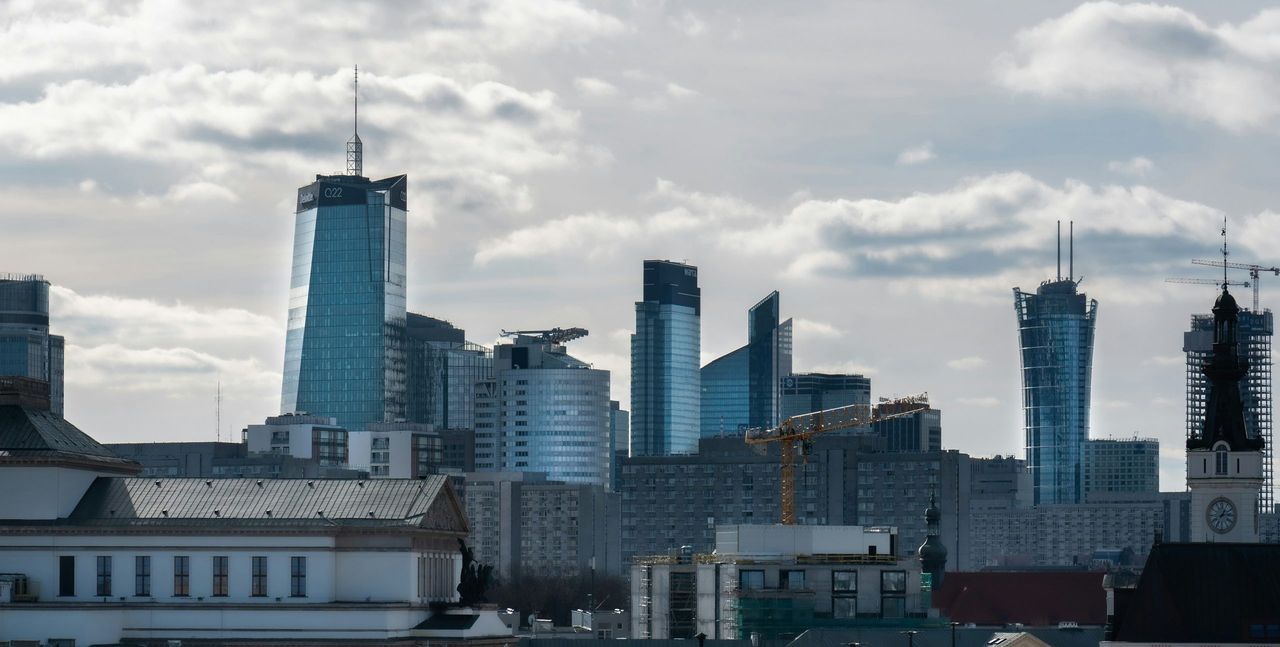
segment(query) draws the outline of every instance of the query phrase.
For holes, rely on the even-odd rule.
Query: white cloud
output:
[[[688,98],[699,94],[693,90],[670,81],[666,86],[667,93],[672,96],[679,99]]]
[[[954,400],[957,404],[968,407],[987,408],[997,407],[1001,404],[1001,400],[994,397],[987,396],[985,397],[961,397]]]
[[[878,373],[878,369],[872,366],[856,361],[844,361],[842,362],[835,362],[821,363],[814,365],[812,369],[806,369],[810,372],[838,374],[859,374],[865,376],[873,376]]]
[[[899,153],[897,160],[897,165],[916,165],[936,159],[936,154],[934,150],[932,142],[926,142],[922,144],[908,148]]]
[[[196,393],[210,392],[221,379],[223,391],[231,394],[250,395],[272,394],[279,391],[281,376],[279,372],[266,369],[257,358],[232,359],[184,347],[168,348],[131,348],[116,344],[87,347],[69,344],[66,351],[66,380],[71,387],[90,388],[111,392],[160,394],[172,397],[188,397]]]
[[[987,360],[981,357],[975,356],[971,356],[961,358],[953,359],[947,362],[947,366],[954,370],[965,371],[972,370],[984,367],[988,364]]]
[[[606,81],[597,78],[585,77],[580,77],[574,79],[574,86],[581,95],[594,98],[606,98],[615,96],[619,94],[618,88],[614,85]]]
[[[1107,166],[1109,170],[1113,172],[1136,177],[1143,177],[1150,173],[1155,167],[1154,162],[1148,158],[1140,156],[1136,156],[1130,159],[1121,161],[1119,160],[1109,162]]]
[[[844,336],[844,331],[829,323],[802,318],[795,318],[793,321],[793,333],[795,337],[805,339],[811,338],[826,339],[835,339]]]
[[[707,23],[690,10],[685,10],[678,15],[672,16],[669,20],[671,25],[679,31],[690,37],[697,37],[707,32]]]
[[[1274,129],[1280,122],[1280,40],[1274,36],[1280,24],[1280,10],[1265,10],[1244,23],[1212,26],[1192,12],[1169,5],[1094,2],[1082,4],[1066,14],[1017,33],[1015,50],[996,59],[997,80],[1013,90],[1049,97],[1111,99],[1209,122],[1232,131]]]
[[[125,298],[106,295],[82,295],[64,286],[51,286],[51,317],[56,321],[59,333],[68,337],[70,342],[85,346],[110,343],[174,343],[219,342],[266,340],[274,342],[283,338],[284,323],[239,308],[198,308],[180,303],[163,304],[147,299]]]

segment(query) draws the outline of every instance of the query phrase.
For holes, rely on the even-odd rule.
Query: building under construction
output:
[[[1248,372],[1241,382],[1241,394],[1244,400],[1246,423],[1250,434],[1263,439],[1263,465],[1264,483],[1259,499],[1259,512],[1271,512],[1274,504],[1274,487],[1272,417],[1272,366],[1271,343],[1274,331],[1273,315],[1270,309],[1240,310],[1238,317],[1238,352],[1248,366]],[[1190,330],[1184,334],[1183,350],[1186,354],[1186,432],[1188,440],[1196,436],[1202,431],[1209,382],[1200,370],[1213,351],[1214,317],[1211,313],[1192,315]]]
[[[701,634],[713,639],[744,639],[756,635],[769,640],[793,638],[808,629],[824,627],[919,627],[944,622],[929,618],[929,586],[921,576],[920,563],[913,557],[898,556],[896,527],[836,526],[732,525],[717,527],[716,550],[711,554],[697,554],[686,548],[667,555],[634,558],[631,569],[632,638],[694,638]]]

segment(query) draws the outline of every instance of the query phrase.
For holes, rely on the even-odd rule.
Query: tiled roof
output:
[[[12,404],[0,405],[0,458],[33,458],[86,460],[104,467],[136,473],[140,467],[136,464],[116,457],[112,452],[67,421],[49,410]]]
[[[1267,544],[1195,543],[1164,543],[1153,547],[1136,588],[1125,600],[1118,594],[1114,632],[1114,641],[1150,643],[1280,643],[1280,545]]]
[[[316,525],[417,526],[447,487],[447,477],[436,475],[421,479],[328,480],[324,479],[302,479],[98,478],[68,519],[77,525],[203,525],[233,522],[238,526]]]
[[[1018,623],[1028,626],[1055,626],[1061,622],[1075,622],[1081,625],[1104,625],[1106,621],[1106,596],[1102,585],[1104,573],[1098,572],[1021,571],[1017,572],[984,571],[946,573],[941,587],[933,592],[933,605],[952,621],[987,626],[1001,626]]]

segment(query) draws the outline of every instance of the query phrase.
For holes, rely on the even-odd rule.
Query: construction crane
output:
[[[523,335],[540,337],[544,341],[555,344],[563,344],[573,340],[579,339],[588,335],[588,330],[581,328],[558,328],[542,330],[519,330],[513,331],[501,330],[501,336],[506,337],[515,337]]]
[[[1220,286],[1228,285],[1233,286],[1250,287],[1251,282],[1243,282],[1223,281],[1214,279],[1196,278],[1166,278],[1165,283],[1208,285]]]
[[[1253,288],[1253,311],[1258,312],[1260,307],[1259,300],[1259,280],[1261,272],[1271,272],[1275,276],[1280,276],[1280,267],[1270,267],[1254,264],[1232,262],[1220,260],[1193,259],[1192,264],[1198,265],[1248,270]],[[1248,286],[1250,284],[1246,283],[1242,285]]]
[[[777,443],[780,447],[781,458],[780,491],[781,524],[796,525],[795,500],[795,466],[798,448],[802,460],[807,462],[812,437],[825,432],[862,426],[878,421],[905,416],[929,408],[927,392],[913,396],[883,401],[873,409],[870,405],[858,404],[801,414],[788,418],[773,428],[748,428],[744,435],[745,442],[763,450],[768,443]]]

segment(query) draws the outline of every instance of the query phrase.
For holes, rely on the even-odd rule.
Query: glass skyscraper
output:
[[[0,376],[21,376],[49,382],[51,411],[62,417],[64,406],[64,337],[49,334],[49,282],[39,275],[0,274]]]
[[[792,373],[792,320],[780,321],[780,296],[777,291],[773,291],[748,311],[748,377],[749,399],[748,426],[770,428],[778,425],[780,410],[781,378]]]
[[[368,423],[400,420],[406,416],[406,375],[405,340],[407,176],[401,175],[374,181],[357,174],[317,176],[315,182],[298,190],[281,404],[281,413],[300,412],[337,419],[337,425],[354,430],[364,429]]]
[[[459,429],[474,430],[474,405],[476,384],[493,378],[494,365],[492,350],[465,340],[465,331],[443,320],[408,312],[406,333],[407,379],[406,418],[410,422],[431,424],[441,429]]]
[[[785,419],[796,415],[840,407],[860,404],[869,406],[871,402],[871,378],[856,374],[801,373],[782,377],[781,408],[780,419]]]
[[[1034,294],[1013,288],[1019,334],[1027,466],[1031,474],[1034,505],[1083,502],[1083,447],[1088,436],[1092,361],[1097,302],[1078,292],[1078,283],[1070,278],[1043,282]]]
[[[1273,313],[1269,310],[1258,311],[1240,310],[1237,316],[1237,352],[1247,364],[1248,370],[1239,383],[1247,430],[1251,437],[1263,438],[1263,487],[1259,496],[1259,512],[1271,512],[1274,501],[1274,483],[1272,437],[1272,373],[1271,342],[1274,332]],[[1190,330],[1184,334],[1184,351],[1186,355],[1186,430],[1188,441],[1202,432],[1209,382],[1202,371],[1205,362],[1211,358],[1215,323],[1213,314],[1192,315]]]
[[[643,300],[636,303],[636,330],[631,339],[631,455],[663,455],[696,453],[700,427],[700,291],[697,280],[697,268],[686,264],[660,260],[645,260],[643,266]]]
[[[743,346],[703,366],[701,370],[701,437],[708,437],[741,435],[748,425],[750,393],[748,362],[749,346]]]

